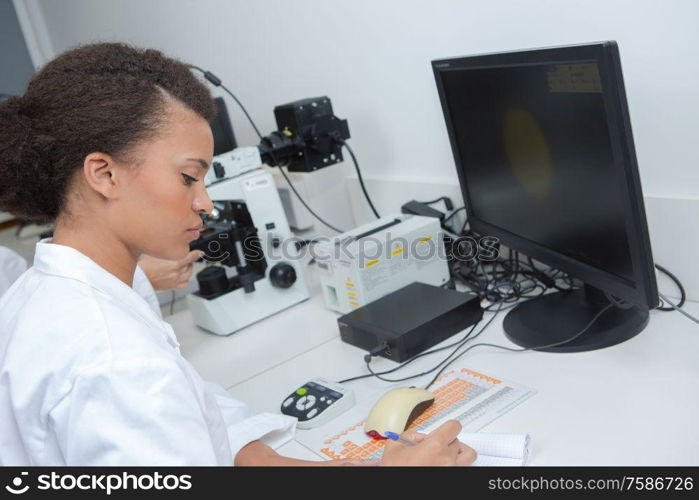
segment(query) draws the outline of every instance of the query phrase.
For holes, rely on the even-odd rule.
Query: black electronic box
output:
[[[483,310],[480,305],[480,299],[474,294],[460,292],[436,286],[415,282],[338,318],[341,339],[345,342],[365,350],[371,351],[383,345],[387,346],[379,355],[397,362],[403,362],[476,323],[483,317]]]

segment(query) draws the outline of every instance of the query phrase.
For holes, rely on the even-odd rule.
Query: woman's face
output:
[[[210,127],[206,120],[179,102],[171,101],[166,108],[168,117],[159,136],[139,147],[134,155],[137,165],[129,168],[122,177],[123,181],[118,199],[110,208],[109,218],[115,222],[121,238],[133,251],[171,260],[180,259],[188,253],[190,242],[198,238],[202,222],[199,214],[211,212],[212,204],[204,185],[204,177],[212,161],[213,139]]]

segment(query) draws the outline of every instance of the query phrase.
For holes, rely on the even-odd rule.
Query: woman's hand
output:
[[[193,263],[204,255],[200,250],[195,250],[190,252],[187,256],[178,261],[173,261],[160,259],[146,255],[142,255],[138,263],[148,278],[155,290],[166,290],[183,289],[187,287],[193,271]]]
[[[235,465],[242,466],[257,466],[261,465],[282,466],[373,466],[377,465],[394,466],[467,466],[472,464],[477,456],[475,450],[458,441],[457,436],[461,430],[461,425],[458,421],[450,420],[428,435],[407,431],[400,436],[418,443],[413,446],[407,446],[399,442],[389,441],[386,445],[381,462],[357,459],[345,459],[325,461],[308,461],[289,458],[281,456],[272,449],[260,441],[253,441],[242,448],[235,457]]]
[[[411,431],[405,432],[400,436],[417,443],[415,446],[408,446],[396,441],[390,441],[386,445],[381,464],[391,466],[469,466],[476,460],[477,454],[473,449],[458,441],[457,437],[461,430],[461,424],[457,421],[451,420],[446,422],[436,430],[427,435]]]

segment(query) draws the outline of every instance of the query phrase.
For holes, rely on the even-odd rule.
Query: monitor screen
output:
[[[446,102],[462,164],[472,215],[493,225],[629,281],[634,279],[625,227],[622,185],[615,181],[616,172],[597,62],[577,61],[573,64],[563,63],[464,68],[442,72]]]
[[[542,350],[565,352],[596,349],[625,341],[643,330],[658,299],[652,256],[617,43],[610,41],[581,45],[503,52],[432,61],[435,76],[469,221],[475,233],[498,238],[504,245],[582,281],[576,285],[521,302],[509,311],[502,325],[508,338],[519,345]]]
[[[654,308],[658,302],[652,256],[625,92],[618,46],[613,40],[587,44],[485,54],[431,61],[471,228],[478,234],[497,237],[503,244],[583,281],[587,285],[642,307]]]

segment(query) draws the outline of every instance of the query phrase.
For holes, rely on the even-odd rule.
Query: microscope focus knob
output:
[[[294,267],[286,263],[279,263],[272,267],[269,274],[269,277],[273,285],[279,288],[290,288],[296,281],[297,277]]]
[[[198,282],[200,295],[206,299],[213,299],[227,292],[229,287],[229,281],[223,268],[219,266],[212,266],[206,268],[198,273],[196,277]]]

